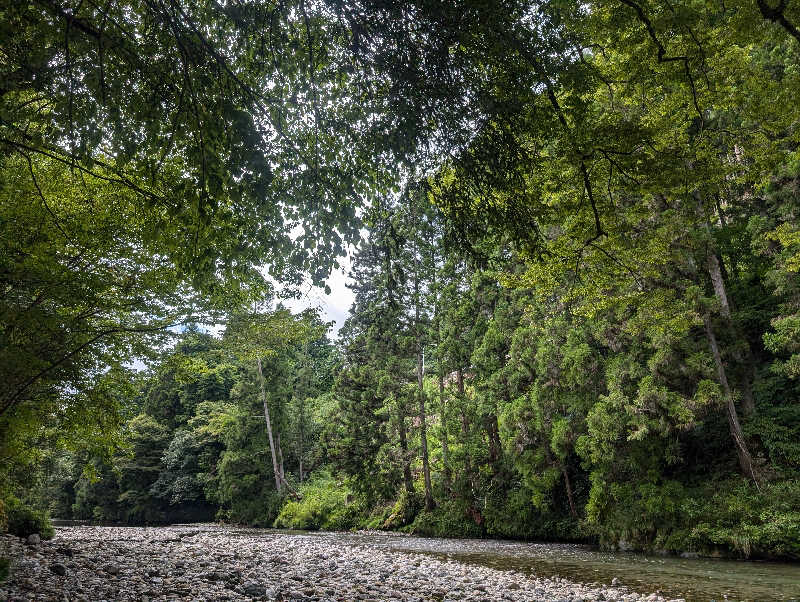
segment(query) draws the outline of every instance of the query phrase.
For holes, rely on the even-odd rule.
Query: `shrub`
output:
[[[393,505],[379,505],[372,509],[368,517],[363,520],[361,524],[363,528],[372,530],[379,529],[383,529],[384,525],[391,515],[393,511]]]
[[[393,507],[391,513],[385,520],[381,528],[390,530],[400,528],[411,524],[422,508],[424,504],[424,499],[422,494],[418,492],[408,492],[403,490],[397,501]]]
[[[483,536],[483,530],[469,515],[467,506],[460,502],[449,500],[443,502],[432,511],[419,513],[414,520],[406,530],[412,534],[436,537],[451,537],[474,538]]]
[[[721,549],[739,557],[783,558],[800,559],[800,481],[788,481],[762,484],[759,491],[748,481],[736,479],[699,499],[687,500],[683,507],[693,510],[695,520],[673,535],[672,540],[667,542],[668,549],[678,551],[681,547],[707,553]]]
[[[347,502],[351,494],[348,488],[339,484],[329,473],[323,472],[315,476],[300,488],[299,493],[303,497],[299,500],[287,500],[274,522],[274,527],[279,528],[310,530],[347,530],[357,526],[362,515],[360,505]]]
[[[54,529],[46,512],[34,509],[29,506],[22,503],[15,498],[9,498],[6,503],[6,510],[8,525],[8,532],[19,537],[26,537],[32,534],[38,534],[44,539],[51,539],[54,535]]]
[[[581,521],[569,516],[564,516],[553,511],[543,511],[534,505],[529,491],[523,487],[511,491],[505,496],[489,500],[483,513],[487,535],[500,538],[553,541],[585,542],[590,540]]]
[[[737,476],[731,476],[726,479],[716,479],[693,488],[678,486],[673,482],[617,485],[610,487],[591,501],[605,512],[593,516],[593,528],[605,545],[613,547],[621,538],[640,550],[663,550],[675,553],[693,551],[702,555],[800,559],[800,480],[763,482],[758,489],[752,482]]]
[[[271,527],[280,510],[285,498],[273,490],[268,490],[255,497],[240,496],[232,500],[229,508],[221,508],[217,513],[218,519],[255,527]]]

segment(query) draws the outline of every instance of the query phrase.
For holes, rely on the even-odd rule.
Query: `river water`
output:
[[[659,590],[667,597],[682,597],[688,602],[793,600],[800,601],[800,564],[712,559],[686,559],[675,557],[646,556],[641,554],[602,552],[590,546],[567,544],[551,544],[469,539],[437,539],[379,533],[317,533],[318,537],[339,538],[344,543],[365,545],[429,555],[506,570],[511,570],[548,577],[557,576],[580,582],[598,582],[608,584],[615,578],[634,591],[648,593]]]

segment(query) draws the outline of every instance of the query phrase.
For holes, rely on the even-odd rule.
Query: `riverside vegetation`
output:
[[[0,381],[0,527],[11,533],[48,535],[48,515],[136,525],[207,520],[302,529],[388,529],[440,536],[517,538],[596,543],[611,549],[800,560],[800,8],[781,2],[673,3],[656,0],[508,2],[299,2],[40,4],[0,1]],[[280,300],[324,280],[349,249],[355,301],[335,343],[319,311],[289,312]]]

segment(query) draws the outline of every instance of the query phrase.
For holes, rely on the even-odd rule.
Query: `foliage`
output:
[[[5,501],[7,520],[7,526],[8,532],[19,537],[27,537],[32,534],[39,534],[42,539],[49,539],[53,537],[55,533],[49,517],[45,511],[33,508],[12,497]]]
[[[466,504],[455,501],[447,501],[440,504],[435,510],[420,513],[406,529],[410,533],[423,536],[442,537],[480,537],[484,535],[484,531],[468,515]]]
[[[0,397],[0,494],[31,501],[47,496],[76,515],[139,522],[208,515],[249,524],[328,528],[358,524],[436,534],[592,540],[611,547],[796,558],[800,423],[799,130],[800,51],[797,7],[752,2],[666,4],[656,0],[463,3],[354,0],[225,6],[179,2],[163,7],[82,4],[69,13],[45,5],[6,2],[2,9],[0,114],[0,241],[0,376],[7,385]],[[265,273],[284,287],[323,279],[340,249],[355,244],[349,283],[356,297],[336,348],[315,311],[294,315],[271,298]],[[196,321],[226,323],[220,338],[189,327],[166,349],[166,327]],[[128,367],[131,357],[150,355],[151,369],[136,377]]]
[[[318,472],[308,482],[298,489],[301,499],[297,500],[288,499],[274,523],[274,527],[279,528],[311,530],[348,530],[358,526],[360,517],[359,506],[351,501],[352,496],[351,492],[327,472]]]
[[[742,479],[731,479],[688,489],[674,482],[659,486],[618,488],[609,494],[615,497],[607,503],[612,514],[596,524],[597,531],[602,541],[614,548],[620,540],[645,550],[664,550],[678,554],[687,550],[709,555],[732,555],[744,558],[797,558],[800,551],[797,544],[800,519],[797,510],[798,483],[794,481],[766,484],[759,490]]]
[[[423,508],[424,500],[422,496],[416,492],[409,492],[404,490],[400,494],[396,502],[392,507],[389,515],[382,523],[381,528],[391,530],[396,530],[411,524]]]

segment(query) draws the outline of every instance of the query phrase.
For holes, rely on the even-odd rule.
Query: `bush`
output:
[[[0,533],[4,533],[7,532],[8,526],[8,518],[6,510],[6,505],[4,500],[0,499]]]
[[[482,527],[476,523],[469,514],[467,506],[463,503],[449,500],[443,502],[432,511],[419,513],[411,524],[406,530],[416,535],[436,537],[476,538],[484,535]]]
[[[483,513],[487,535],[498,538],[569,542],[584,542],[591,541],[581,520],[552,511],[541,510],[534,505],[529,491],[523,487],[511,491],[505,496],[489,500]]]
[[[44,539],[51,539],[54,535],[54,529],[46,512],[40,510],[36,510],[22,503],[15,498],[10,498],[6,503],[6,510],[8,526],[8,532],[19,537],[26,537],[32,534],[38,534]]]
[[[755,557],[800,559],[800,481],[788,481],[761,484],[760,491],[743,479],[736,479],[719,487],[713,492],[709,491],[702,497],[696,497],[685,501],[682,507],[686,516],[694,520],[675,532],[664,547],[671,550],[692,549],[703,553],[722,552],[745,558]]]
[[[375,507],[370,511],[369,516],[364,519],[361,524],[361,527],[370,530],[374,530],[383,529],[386,522],[392,514],[394,506],[390,504],[391,505],[379,505]]]
[[[403,490],[400,496],[392,509],[391,513],[384,521],[380,528],[390,530],[397,529],[411,524],[422,508],[424,504],[424,499],[422,494],[418,492],[408,492]]]
[[[744,558],[800,559],[800,480],[788,480],[762,483],[758,490],[752,482],[740,477],[731,477],[713,481],[694,488],[679,487],[673,482],[618,486],[608,489],[602,499],[597,495],[593,501],[606,511],[601,515],[595,515],[593,527],[605,545],[612,548],[622,538],[636,549],[651,551],[661,550],[676,553],[690,551],[709,556],[732,556]]]
[[[281,528],[307,530],[345,530],[355,528],[359,524],[361,517],[361,507],[357,504],[348,502],[351,495],[349,489],[338,484],[336,480],[326,471],[315,476],[298,490],[303,499],[297,500],[287,500],[274,522],[274,527]]]
[[[271,527],[280,510],[285,498],[273,490],[268,490],[254,497],[241,496],[232,500],[229,508],[220,508],[216,515],[219,520],[255,527]]]

